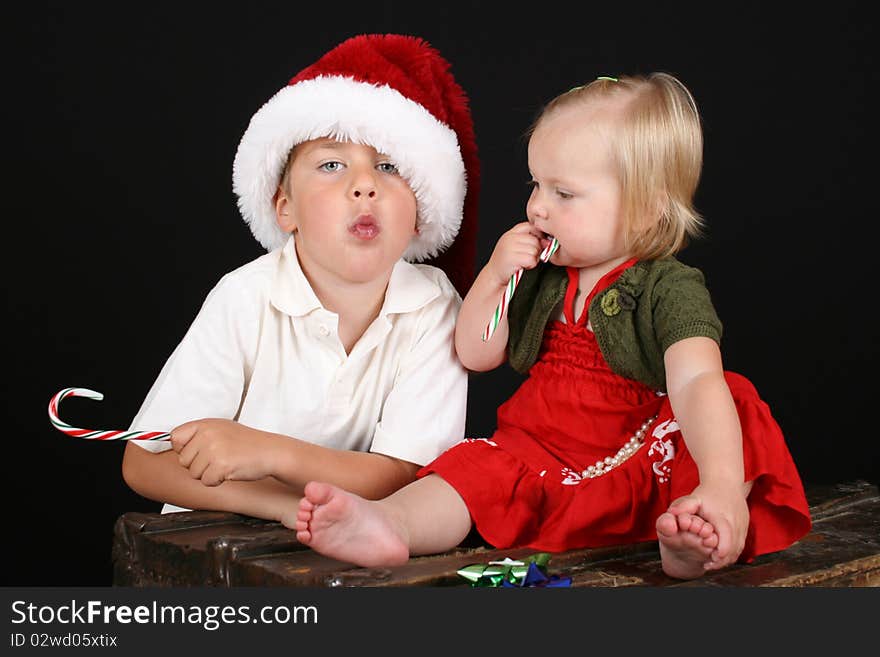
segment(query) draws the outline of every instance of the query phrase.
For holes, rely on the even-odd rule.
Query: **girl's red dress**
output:
[[[499,408],[497,430],[490,439],[466,439],[420,470],[419,477],[435,472],[452,485],[465,500],[478,533],[495,548],[526,547],[552,552],[657,539],[655,522],[676,498],[689,494],[699,483],[698,473],[673,416],[668,397],[636,381],[613,373],[603,358],[593,332],[586,327],[589,299],[609,286],[631,261],[600,280],[585,302],[583,315],[576,321],[572,315],[578,275],[572,268],[563,310],[568,323],[549,321],[539,356],[521,387]],[[751,522],[741,560],[749,561],[757,555],[784,549],[810,531],[811,522],[802,484],[779,426],[751,383],[739,374],[724,372],[742,424],[745,480],[754,482],[748,501]],[[600,477],[584,477],[587,467],[616,454],[645,421],[655,416],[639,449],[627,460]]]

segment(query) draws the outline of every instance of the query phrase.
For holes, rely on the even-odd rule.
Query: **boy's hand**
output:
[[[171,433],[171,445],[179,455],[180,464],[189,470],[193,478],[198,479],[206,486],[216,486],[227,480],[257,480],[271,475],[272,449],[275,445],[272,436],[227,419],[203,419],[185,423],[175,428]]]
[[[501,236],[497,243],[490,259],[486,266],[494,275],[500,286],[505,286],[517,269],[531,269],[537,266],[541,249],[540,234],[528,221],[516,225]]]

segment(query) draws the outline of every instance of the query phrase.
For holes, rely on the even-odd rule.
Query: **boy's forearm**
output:
[[[698,469],[701,483],[712,482],[741,486],[744,480],[744,471],[741,428],[737,411],[722,372],[707,372],[694,378],[679,390],[670,394],[670,400],[675,418],[679,425],[686,445]]]
[[[507,313],[501,318],[490,340],[483,342],[482,335],[505,291],[506,282],[500,284],[485,266],[481,271],[464,299],[456,322],[455,341],[457,355],[466,368],[473,371],[486,371],[496,368],[505,361],[508,332]]]
[[[300,489],[310,481],[321,481],[333,484],[368,499],[381,499],[415,480],[415,474],[421,466],[378,453],[360,452],[329,448],[296,439],[286,439],[282,448],[275,454],[273,476],[296,489]]]
[[[177,453],[171,450],[159,453],[149,452],[135,445],[127,445],[123,463],[123,475],[127,484],[139,494],[150,499],[192,509],[224,511],[277,521],[297,505],[303,491],[270,477],[257,481],[227,481],[217,487],[210,487],[191,477],[189,471],[179,465]]]

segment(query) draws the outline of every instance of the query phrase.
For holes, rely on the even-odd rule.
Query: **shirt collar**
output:
[[[381,313],[386,315],[413,311],[425,306],[441,294],[441,288],[416,266],[401,259],[395,263],[386,292],[385,299]]]
[[[322,308],[320,301],[311,287],[301,268],[296,252],[294,237],[291,235],[280,252],[279,259],[274,278],[270,298],[272,303],[278,310],[292,316],[305,316],[314,310]]]
[[[303,272],[296,253],[294,239],[292,235],[281,249],[270,296],[271,302],[278,310],[292,316],[303,316],[323,307]],[[394,265],[380,314],[387,315],[413,311],[426,305],[441,294],[440,287],[418,268],[401,259]]]

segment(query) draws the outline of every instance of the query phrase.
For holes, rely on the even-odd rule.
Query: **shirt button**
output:
[[[322,336],[328,336],[330,331],[329,330],[325,325],[320,325],[319,327],[319,331]]]

